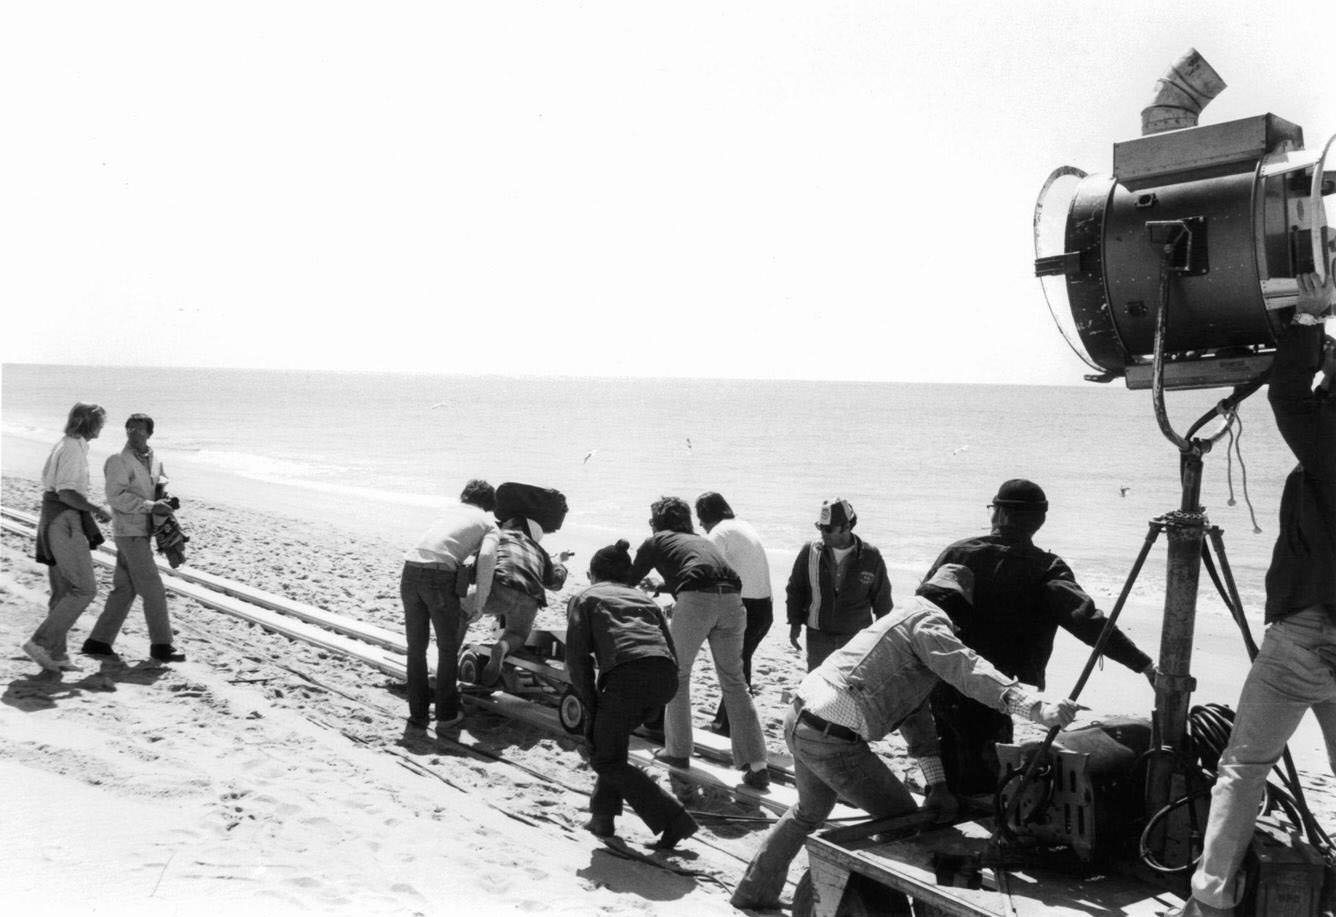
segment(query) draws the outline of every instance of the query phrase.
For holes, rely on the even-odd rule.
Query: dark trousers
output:
[[[410,717],[417,720],[427,720],[430,696],[427,657],[429,630],[434,630],[438,652],[435,700],[437,719],[450,719],[458,712],[457,668],[463,630],[460,625],[463,617],[459,599],[455,593],[456,571],[416,567],[405,564],[401,578],[401,590],[407,646],[407,690]]]
[[[663,707],[676,694],[678,674],[675,662],[667,657],[653,657],[626,662],[613,668],[603,676],[592,722],[590,763],[597,776],[590,804],[591,815],[614,816],[621,814],[624,799],[654,833],[660,833],[684,810],[681,804],[643,771],[628,762],[629,738],[632,732]]]
[[[807,668],[808,672],[815,670],[828,656],[848,643],[856,633],[838,634],[807,627],[805,631],[806,635],[806,648]]]
[[[999,761],[995,748],[998,742],[1010,743],[1013,738],[1013,723],[1010,717],[965,696],[948,684],[939,683],[930,696],[931,709],[937,724],[942,760],[949,788],[956,794],[973,795],[995,792],[999,779]]]
[[[752,684],[751,671],[751,664],[754,653],[773,624],[773,602],[771,598],[742,599],[746,614],[746,628],[744,634],[742,652],[742,664],[744,678],[749,688]],[[716,723],[726,728],[729,723],[722,698],[714,718]]]

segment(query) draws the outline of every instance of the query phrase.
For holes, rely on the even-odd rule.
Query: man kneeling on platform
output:
[[[957,639],[947,611],[972,602],[973,574],[962,565],[944,564],[919,588],[913,602],[866,627],[804,678],[784,722],[785,736],[793,756],[798,799],[766,836],[731,898],[735,908],[776,909],[790,864],[811,832],[823,825],[840,797],[878,817],[907,814],[919,808],[905,786],[868,744],[899,729],[920,766],[928,788],[924,809],[943,821],[953,817],[959,804],[945,783],[934,722],[927,701],[934,686],[942,679],[983,703],[1048,727],[1069,725],[1080,707],[1072,700],[1053,702],[1026,692],[1014,678],[1003,675]]]
[[[591,819],[586,828],[603,839],[615,835],[614,821],[625,800],[660,838],[654,846],[668,850],[697,831],[697,824],[683,806],[648,775],[628,762],[629,740],[632,731],[658,712],[677,693],[678,673],[675,650],[667,622],[658,605],[642,591],[622,584],[633,567],[627,540],[596,551],[589,568],[591,586],[571,598],[567,609],[566,662],[570,683],[589,715],[590,763],[598,778],[590,802]],[[597,664],[597,682],[591,660]]]
[[[520,515],[502,521],[490,591],[486,603],[473,617],[483,614],[497,616],[504,631],[493,647],[489,660],[482,674],[483,684],[493,684],[498,680],[505,656],[523,646],[531,631],[539,608],[546,606],[546,589],[561,589],[568,574],[563,562],[572,555],[563,551],[555,563],[539,543],[545,532],[539,524]]]

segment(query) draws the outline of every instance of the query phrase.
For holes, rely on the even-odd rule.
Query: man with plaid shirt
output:
[[[499,678],[503,661],[506,655],[524,645],[535,621],[538,609],[546,605],[546,589],[561,589],[568,574],[563,563],[572,553],[563,551],[555,563],[539,543],[544,533],[540,524],[521,516],[516,516],[502,522],[490,593],[485,605],[478,614],[494,615],[499,618],[504,631],[493,647],[490,658],[482,674],[483,684],[492,684]]]

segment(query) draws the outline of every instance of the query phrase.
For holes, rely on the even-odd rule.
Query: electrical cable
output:
[[[1261,534],[1263,530],[1258,523],[1254,507],[1248,490],[1247,471],[1241,448],[1243,429],[1242,417],[1236,412],[1231,419],[1229,430],[1229,442],[1226,448],[1227,472],[1227,480],[1229,495],[1227,503],[1230,507],[1236,505],[1232,477],[1232,469],[1233,459],[1231,453],[1236,456],[1240,467],[1242,495],[1249,512],[1253,528],[1253,534]],[[1237,425],[1237,434],[1233,431]]]

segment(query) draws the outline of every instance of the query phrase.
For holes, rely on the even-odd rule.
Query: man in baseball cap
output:
[[[946,609],[959,629],[961,641],[1006,674],[1042,690],[1056,632],[1059,626],[1093,647],[1107,620],[1076,581],[1070,567],[1059,557],[1034,545],[1033,536],[1045,522],[1049,504],[1040,485],[1017,477],[1003,482],[990,504],[991,533],[967,538],[949,545],[928,570],[929,579],[946,564],[959,564],[973,572],[975,601],[967,613]],[[968,698],[948,685],[939,685],[932,700],[949,785],[956,793],[970,795],[993,792],[999,775],[995,743],[1012,741],[1012,719]],[[1153,662],[1120,630],[1114,628],[1102,654],[1145,676],[1153,687],[1156,671]]]
[[[790,628],[790,641],[795,649],[802,650],[799,638],[806,629],[807,670],[812,671],[828,656],[874,620],[887,614],[892,608],[891,586],[884,561],[878,549],[852,533],[858,517],[849,501],[840,498],[823,501],[815,523],[821,535],[800,549],[787,585],[787,618]]]

